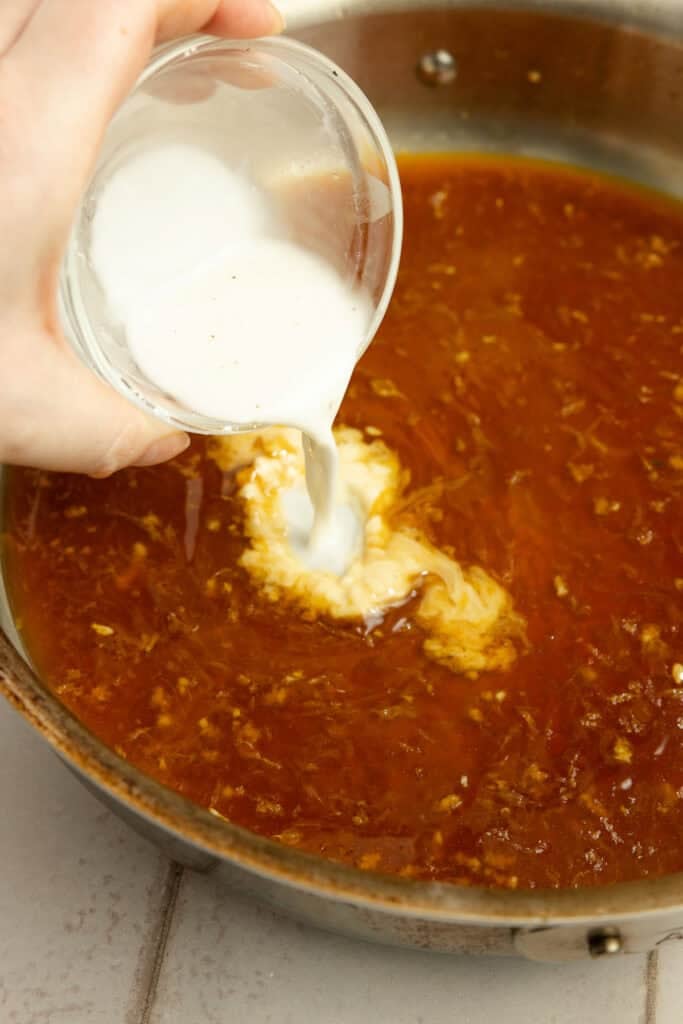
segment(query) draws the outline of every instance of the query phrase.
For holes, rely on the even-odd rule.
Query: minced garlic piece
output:
[[[244,531],[250,543],[239,560],[271,602],[286,596],[311,615],[323,614],[341,620],[359,620],[376,624],[386,610],[419,594],[414,619],[425,632],[424,651],[430,658],[459,673],[509,668],[518,654],[514,643],[524,637],[524,624],[506,590],[480,567],[463,567],[428,542],[416,529],[392,523],[392,514],[408,481],[397,456],[381,441],[367,442],[360,431],[341,427],[336,431],[341,475],[347,498],[361,509],[365,523],[362,553],[342,576],[304,566],[290,545],[281,497],[290,488],[303,486],[304,462],[300,442],[292,443],[291,433],[269,430],[249,440],[256,457],[239,477],[239,493],[245,505]],[[213,443],[212,453],[224,470],[231,465],[244,465],[248,446],[244,439],[227,438]]]
[[[580,484],[584,482],[592,476],[595,468],[593,464],[578,464],[570,462],[567,464],[571,474],[575,481]]]
[[[628,740],[622,737],[618,737],[614,742],[613,751],[614,760],[619,762],[628,764],[631,763],[633,757],[633,753],[631,745]]]
[[[402,398],[404,396],[391,379],[376,379],[374,378],[369,382],[373,393],[382,398]]]
[[[376,869],[379,867],[381,860],[381,854],[378,852],[369,852],[362,854],[358,861],[358,867],[362,870],[367,870],[371,871]]]
[[[93,622],[91,625],[91,629],[98,635],[104,637],[108,637],[114,635],[114,629],[110,626],[98,623]]]
[[[451,793],[441,799],[438,803],[438,809],[442,811],[449,812],[458,809],[462,803],[462,798],[457,794]]]

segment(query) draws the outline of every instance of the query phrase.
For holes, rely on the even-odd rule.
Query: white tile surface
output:
[[[143,946],[158,920],[158,900],[162,894],[165,863],[155,850],[102,809],[10,707],[0,698],[0,991],[0,1024],[119,1024],[135,1018],[139,984],[143,982]]]
[[[564,1024],[643,1024],[645,997],[645,958],[641,956],[552,967],[516,961],[453,957],[381,948],[351,941],[297,925],[253,905],[241,897],[220,891],[211,876],[184,876],[150,1024],[225,1024],[246,1021],[250,1024]]]
[[[656,1024],[681,1024],[683,1020],[683,940],[665,942],[659,949],[657,971],[657,990],[654,1002]]]

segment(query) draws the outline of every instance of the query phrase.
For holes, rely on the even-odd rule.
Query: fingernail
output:
[[[269,2],[266,4],[272,21],[272,34],[280,34],[286,29],[286,23],[283,13],[273,4]]]
[[[133,465],[138,468],[151,466],[168,461],[186,450],[191,442],[188,435],[184,433],[173,433],[157,440],[150,445]]]

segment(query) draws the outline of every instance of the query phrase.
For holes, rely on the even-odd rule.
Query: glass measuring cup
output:
[[[390,299],[397,272],[402,234],[402,207],[398,174],[389,141],[368,100],[344,72],[318,52],[287,38],[242,43],[200,37],[170,45],[158,51],[108,128],[97,167],[77,216],[65,258],[60,285],[60,304],[65,333],[85,361],[102,377],[146,411],[182,429],[212,435],[262,427],[262,420],[236,421],[204,415],[158,385],[139,366],[128,345],[124,329],[104,291],[93,262],[93,223],[103,189],[121,167],[157,146],[181,142],[196,146],[246,181],[267,203],[282,236],[329,262],[348,286],[362,293],[369,309],[366,328],[358,343],[358,358],[374,336]],[[186,256],[172,210],[191,215],[193,199],[183,181],[166,174],[159,182],[157,220],[141,225],[133,216],[121,219],[119,240],[140,290],[157,288],[156,269],[144,256],[151,223],[171,260],[164,273],[182,270]],[[268,302],[268,281],[264,280],[263,301]],[[324,341],[325,324],[321,322],[321,345]]]

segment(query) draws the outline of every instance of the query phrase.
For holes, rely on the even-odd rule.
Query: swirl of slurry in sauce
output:
[[[341,620],[361,620],[369,629],[380,623],[386,610],[416,599],[412,617],[426,635],[422,646],[427,656],[455,672],[468,673],[509,668],[525,643],[525,621],[515,610],[509,593],[481,567],[461,567],[458,562],[433,546],[421,532],[401,520],[398,508],[408,481],[396,454],[380,440],[367,441],[359,430],[339,427],[334,432],[340,463],[340,498],[336,522],[345,525],[353,544],[353,561],[343,572],[330,571],[326,559],[317,565],[302,557],[314,512],[306,491],[304,461],[296,432],[275,429],[243,437],[215,438],[209,454],[224,472],[236,472],[240,495],[245,507],[244,532],[249,542],[239,562],[271,602],[287,599],[310,615],[322,615]]]

